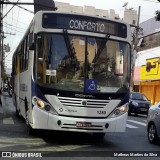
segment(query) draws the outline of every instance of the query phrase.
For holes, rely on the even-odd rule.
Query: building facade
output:
[[[138,89],[139,87],[139,92],[143,93],[147,96],[150,101],[151,99],[152,104],[155,104],[160,101],[160,95],[159,97],[160,89],[160,22],[155,20],[155,18],[152,18],[146,21],[139,25],[143,28],[143,35],[139,40],[140,43],[139,44],[136,62],[135,64],[134,77],[134,82],[137,87]]]
[[[93,6],[78,6],[72,5],[68,3],[58,2],[55,1],[55,5],[58,9],[58,11],[63,12],[79,13],[84,14],[95,16],[105,17],[107,18],[114,19],[126,22],[126,23],[133,24],[133,25],[137,24],[138,17],[137,12],[136,10],[135,10],[124,8],[124,14],[123,18],[120,18],[119,14],[115,13],[115,10],[112,9],[108,10],[98,9]]]

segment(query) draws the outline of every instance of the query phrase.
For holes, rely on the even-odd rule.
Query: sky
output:
[[[11,5],[4,5],[3,10],[3,16],[5,16],[6,17],[2,20],[4,21],[3,26],[5,34],[4,44],[9,44],[11,48],[11,51],[5,54],[5,64],[6,68],[11,68],[12,62],[12,56],[14,51],[18,45],[24,34],[32,19],[34,15],[30,11],[33,11],[33,6],[23,6],[25,5],[21,6],[25,8],[29,11],[26,11],[15,6],[12,10],[11,7],[13,6]],[[132,8],[138,12],[138,7],[141,6],[140,15],[140,23],[149,19],[155,16],[155,12],[156,10],[160,10],[160,3],[157,2],[157,0],[55,0],[58,2],[70,3],[71,5],[82,6],[86,5],[87,6],[93,6],[98,9],[102,9],[106,10],[113,9],[115,10],[116,14],[119,14],[121,18],[123,17],[124,9],[123,5],[127,2],[128,2],[127,8]],[[19,2],[33,2],[33,0],[19,0]],[[17,2],[17,0],[9,0],[12,2]],[[6,13],[11,9],[11,10],[6,16]]]

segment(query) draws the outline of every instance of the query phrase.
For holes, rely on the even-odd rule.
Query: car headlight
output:
[[[35,107],[36,106],[41,109],[45,111],[49,112],[53,114],[58,115],[57,111],[55,110],[53,106],[52,106],[48,103],[35,96],[32,98],[32,103]]]
[[[137,106],[138,106],[138,103],[134,101],[132,101],[132,105]]]
[[[121,115],[127,112],[128,110],[128,103],[125,104],[115,109],[109,117],[109,118],[113,118]]]

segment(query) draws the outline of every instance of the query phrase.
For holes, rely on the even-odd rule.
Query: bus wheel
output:
[[[19,118],[20,118],[19,112],[16,107],[16,117]]]
[[[129,110],[128,112],[128,116],[131,116],[131,112]]]
[[[104,138],[105,134],[106,133],[93,133],[93,135],[95,138],[99,138],[100,139]]]
[[[17,108],[17,104],[16,99],[15,97],[15,103],[16,113],[16,117],[19,118],[21,117],[19,112]]]
[[[35,134],[35,129],[32,128],[29,121],[29,111],[27,109],[26,116],[26,124],[28,128],[28,135],[30,135],[34,136]]]
[[[28,135],[30,135],[34,136],[35,134],[35,129],[33,129],[29,124],[28,126]]]

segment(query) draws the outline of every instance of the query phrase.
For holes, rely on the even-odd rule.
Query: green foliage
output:
[[[3,77],[3,82],[6,83],[8,79],[8,76],[4,71],[3,75],[2,79]]]
[[[160,21],[160,10],[158,10],[155,12],[156,16],[155,17],[156,21]],[[160,0],[156,0],[159,2],[160,2]]]

